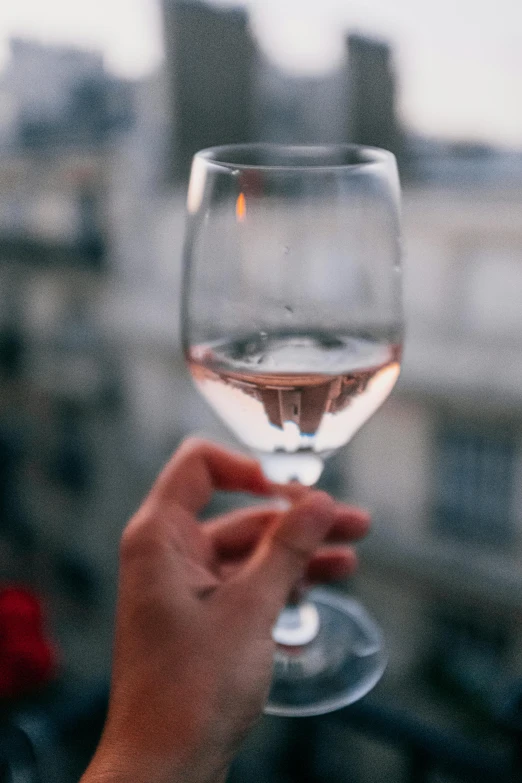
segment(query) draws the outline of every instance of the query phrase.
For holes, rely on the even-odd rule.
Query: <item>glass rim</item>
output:
[[[232,170],[243,171],[247,170],[292,172],[305,171],[313,171],[322,172],[352,170],[390,163],[395,164],[396,160],[394,154],[387,150],[373,146],[349,143],[343,144],[323,144],[299,145],[258,142],[214,146],[197,151],[194,156],[194,160],[199,159],[211,164]],[[251,163],[244,161],[229,159],[235,155],[246,155],[264,151],[276,153],[282,156],[303,156],[303,162],[295,163],[290,162],[258,163]],[[337,154],[356,155],[360,156],[360,160],[342,163],[336,162],[329,163],[320,160],[321,155],[325,156],[328,153]]]

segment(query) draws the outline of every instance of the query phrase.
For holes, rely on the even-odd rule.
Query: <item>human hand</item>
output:
[[[327,494],[300,487],[282,487],[267,481],[256,461],[202,440],[188,439],[172,457],[122,536],[118,603],[111,692],[108,717],[101,744],[81,783],[175,783],[216,783],[224,779],[229,765],[246,733],[261,713],[269,689],[274,648],[270,631],[293,586],[305,574],[312,582],[344,577],[354,569],[357,558],[346,542],[357,539],[368,530],[367,513],[334,502]],[[274,503],[237,510],[201,525],[196,517],[216,489],[247,492],[274,498],[287,497],[290,507],[285,510]],[[332,541],[343,541],[342,545],[324,545]]]

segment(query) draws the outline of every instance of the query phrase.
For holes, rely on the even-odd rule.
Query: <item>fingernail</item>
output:
[[[327,499],[321,498],[310,499],[301,505],[295,506],[289,513],[288,519],[291,520],[291,537],[294,547],[304,551],[313,550],[322,539],[334,520],[335,504]]]
[[[283,497],[276,497],[271,504],[276,509],[285,512],[290,509],[292,505],[289,500]]]

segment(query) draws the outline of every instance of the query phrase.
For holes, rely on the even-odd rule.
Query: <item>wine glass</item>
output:
[[[237,438],[257,456],[267,477],[279,483],[294,481],[313,486],[320,476],[325,459],[345,445],[388,396],[399,374],[402,330],[400,258],[400,188],[395,158],[389,151],[352,145],[291,146],[248,144],[217,147],[199,152],[194,156],[188,191],[182,303],[182,338],[186,360],[196,387]],[[297,586],[272,631],[276,646],[273,681],[266,712],[286,716],[322,714],[346,705],[366,694],[382,676],[387,660],[379,627],[360,604],[346,596],[318,588],[303,596]]]

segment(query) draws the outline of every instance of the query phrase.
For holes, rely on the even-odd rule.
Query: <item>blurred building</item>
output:
[[[464,704],[492,711],[522,669],[522,638],[520,619],[522,600],[522,409],[521,347],[522,233],[519,217],[522,204],[522,172],[519,168],[518,184],[489,179],[470,188],[466,182],[409,186],[404,193],[406,336],[403,373],[396,392],[346,450],[346,479],[354,499],[371,507],[376,517],[375,533],[369,540],[361,584],[379,586],[372,600],[387,628],[392,651],[391,674],[402,670],[403,682],[413,682],[419,671],[435,671]]]
[[[13,38],[10,42],[10,57],[0,81],[0,93],[7,108],[0,117],[0,148],[5,154],[18,150],[62,151],[66,147],[94,147],[106,141],[114,134],[128,128],[132,123],[133,87],[131,83],[116,79],[106,72],[101,54],[94,51],[84,51],[68,46],[43,44],[35,41]]]
[[[258,59],[254,89],[256,140],[290,144],[337,143],[343,140],[344,109],[342,97],[344,90],[344,79],[345,75],[341,69],[325,75],[300,77],[286,72],[274,65],[261,54]]]
[[[394,66],[392,49],[388,43],[352,33],[346,38],[347,58],[347,71],[345,93],[345,140],[352,143],[369,145],[383,148],[392,151],[396,156],[400,166],[404,167],[407,150],[403,131],[398,113],[397,88],[397,78]]]
[[[443,185],[450,183],[455,186],[477,188],[491,187],[495,190],[501,182],[504,187],[519,188],[522,175],[522,151],[515,149],[497,148],[484,144],[463,142],[448,142],[443,140],[418,137],[410,137],[409,146],[411,157],[411,169],[415,174],[415,178],[419,183]]]
[[[0,92],[9,110],[0,114],[0,452],[5,460],[8,484],[2,491],[3,514],[0,523],[2,546],[10,555],[0,566],[2,579],[28,579],[51,597],[68,663],[74,669],[82,665],[71,650],[83,641],[83,633],[70,618],[71,606],[99,606],[102,613],[108,606],[102,578],[110,556],[105,543],[127,494],[118,489],[117,468],[105,469],[119,448],[122,466],[126,461],[120,438],[125,412],[121,360],[100,316],[112,271],[112,233],[108,224],[113,154],[133,125],[134,85],[115,79],[105,72],[101,54],[17,40],[11,42],[11,55],[0,81]],[[100,633],[100,615],[94,622]]]
[[[5,262],[17,258],[32,266],[43,268],[55,267],[102,269],[106,259],[106,234],[104,205],[107,183],[104,155],[99,151],[95,153],[64,153],[58,157],[36,157],[26,154],[11,155],[0,159],[0,260]]]
[[[249,29],[247,14],[239,9],[223,9],[195,0],[164,0],[164,9],[170,113],[172,118],[169,145],[169,170],[174,181],[183,180],[188,173],[192,157],[197,150],[213,145],[253,141],[268,141],[284,143],[332,143],[346,141],[383,147],[395,153],[405,174],[408,161],[406,139],[398,116],[397,83],[391,47],[386,43],[355,34],[347,37],[347,66],[326,75],[301,77],[285,72],[270,62],[257,48]]]
[[[165,35],[169,80],[172,133],[170,145],[170,164],[171,176],[178,179],[187,176],[193,154],[199,149],[221,144],[253,141],[253,87],[255,60],[255,46],[249,31],[247,14],[237,9],[229,10],[216,8],[195,0],[164,0]]]

